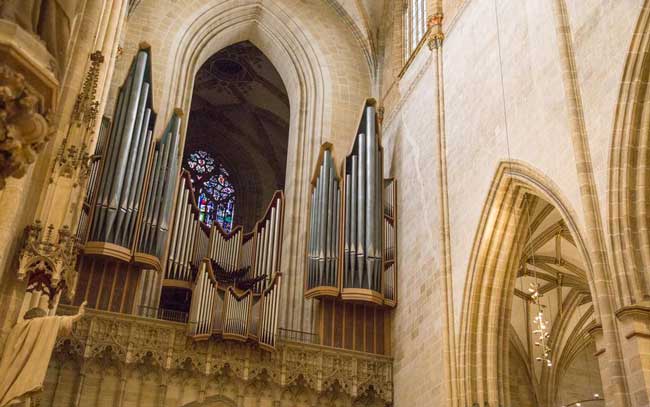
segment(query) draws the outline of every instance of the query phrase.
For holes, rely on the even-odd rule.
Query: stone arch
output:
[[[608,219],[613,256],[615,275],[616,300],[618,307],[627,306],[650,300],[650,222],[648,218],[650,214],[650,179],[647,174],[650,163],[650,133],[648,129],[650,122],[650,88],[647,83],[650,79],[650,9],[647,5],[642,7],[630,46],[621,83],[615,117],[614,128],[610,152],[608,202]]]
[[[286,202],[285,218],[291,220],[284,227],[284,243],[281,266],[284,276],[284,292],[280,324],[290,329],[311,330],[311,303],[302,300],[302,274],[308,185],[312,164],[316,158],[319,146],[326,139],[344,152],[353,138],[363,102],[371,93],[371,68],[357,39],[350,34],[350,29],[331,6],[324,2],[305,2],[297,0],[270,1],[248,0],[240,1],[228,0],[217,4],[200,0],[181,0],[173,3],[161,2],[160,11],[152,15],[137,16],[142,7],[130,18],[129,25],[134,25],[133,35],[127,34],[126,47],[135,48],[135,43],[145,40],[151,42],[153,54],[154,87],[164,84],[161,90],[153,93],[158,100],[159,126],[176,106],[187,112],[190,105],[195,73],[208,58],[221,49],[238,42],[248,40],[265,54],[278,71],[286,87],[290,103],[289,141],[285,193]],[[322,18],[317,20],[304,18],[317,11]],[[165,49],[165,44],[180,44],[172,50]],[[154,30],[155,34],[149,38],[141,33]],[[164,49],[161,56],[156,54],[156,49]],[[345,82],[334,79],[345,77]]]
[[[592,268],[584,241],[577,225],[575,213],[552,181],[527,164],[519,161],[501,161],[484,206],[475,238],[468,268],[463,298],[459,353],[459,384],[461,397],[465,405],[479,404],[508,405],[509,393],[507,380],[508,366],[508,347],[510,324],[510,315],[517,265],[524,246],[521,242],[526,232],[523,212],[526,194],[538,196],[554,206],[561,216],[574,239],[579,253],[585,264],[590,291],[593,292]]]
[[[225,396],[221,395],[211,396],[206,398],[203,402],[196,401],[183,405],[183,407],[237,407],[237,403],[233,400]]]

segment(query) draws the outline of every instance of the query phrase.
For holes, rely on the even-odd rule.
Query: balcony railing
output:
[[[188,320],[188,313],[180,311],[162,308],[158,308],[145,306],[140,306],[140,311],[139,315],[150,318],[158,319],[175,322],[186,323]]]
[[[154,318],[87,309],[85,316],[74,325],[72,335],[58,338],[53,361],[57,352],[69,358],[101,363],[109,360],[127,368],[142,366],[159,371],[159,378],[166,372],[184,371],[196,376],[198,383],[205,377],[213,378],[226,374],[248,383],[263,378],[273,385],[283,388],[296,385],[296,381],[318,393],[325,392],[335,386],[354,398],[371,393],[389,405],[392,401],[392,361],[390,357],[317,345],[318,338],[316,334],[283,329],[275,351],[268,352],[251,343],[226,340],[217,337],[204,341],[187,341],[187,324],[162,319],[172,315],[176,318],[183,313],[166,314],[164,310],[146,309]],[[69,315],[76,313],[77,307],[59,305],[57,314]]]
[[[278,328],[278,335],[280,339],[287,341],[315,344],[317,345],[320,344],[320,338],[318,334],[309,332],[293,330],[284,328]]]

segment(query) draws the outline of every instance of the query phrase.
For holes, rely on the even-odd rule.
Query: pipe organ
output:
[[[159,137],[154,138],[155,113],[153,108],[150,49],[143,45],[134,58],[123,85],[119,90],[113,118],[104,118],[98,136],[95,153],[91,158],[89,184],[77,230],[83,249],[79,262],[79,284],[73,301],[77,305],[86,300],[92,308],[128,313],[186,323],[188,335],[196,339],[206,339],[216,334],[228,339],[257,341],[261,347],[273,350],[276,344],[280,298],[280,260],[284,214],[284,197],[282,191],[276,191],[264,215],[248,234],[239,226],[226,233],[217,222],[211,228],[202,223],[190,173],[180,168],[181,111],[175,110]]]
[[[349,153],[343,160],[339,172],[336,167],[331,144],[326,143],[322,146],[311,183],[308,242],[307,247],[307,265],[305,273],[305,297],[321,300],[320,331],[327,338],[329,334],[324,329],[347,318],[349,324],[363,323],[367,315],[372,315],[373,320],[380,318],[382,327],[387,326],[383,320],[389,316],[385,309],[396,306],[397,300],[396,225],[396,182],[394,178],[383,179],[383,150],[381,146],[374,100],[369,100],[364,107],[357,133]],[[382,346],[362,347],[362,349],[386,349]],[[370,308],[357,312],[356,305]],[[355,307],[351,312],[346,306],[354,302]],[[343,345],[342,336],[338,342]],[[332,340],[326,344],[338,343]],[[378,312],[372,307],[380,307]]]
[[[239,225],[227,234],[216,222],[212,227],[205,257],[201,262],[192,290],[192,300],[189,317],[189,335],[197,339],[205,339],[214,334],[221,335],[225,338],[245,341],[249,339],[256,340],[262,348],[275,349],[279,312],[281,275],[279,271],[281,250],[284,207],[284,197],[281,191],[276,191],[262,219],[257,222],[252,232],[245,234]]]

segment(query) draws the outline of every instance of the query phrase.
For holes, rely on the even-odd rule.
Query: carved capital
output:
[[[437,13],[430,16],[427,21],[427,26],[429,34],[429,37],[427,41],[427,44],[430,50],[439,49],[437,48],[441,47],[444,39],[444,34],[442,30],[443,13]]]
[[[626,339],[637,338],[650,339],[650,306],[643,304],[634,305],[623,307],[616,311],[616,316],[620,322],[623,334]]]

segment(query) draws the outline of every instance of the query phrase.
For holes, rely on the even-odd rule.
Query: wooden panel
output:
[[[114,289],[110,307],[110,310],[114,312],[120,312],[120,308],[122,303],[124,292],[124,286],[126,281],[127,275],[127,270],[123,268],[118,268],[115,274],[115,287]]]
[[[323,345],[328,346],[332,346],[332,332],[333,310],[333,302],[329,300],[324,300],[323,302],[325,319],[324,320],[322,337]]]
[[[374,307],[366,306],[365,309],[365,316],[364,320],[365,326],[364,333],[365,347],[365,351],[370,353],[374,353],[374,313]]]
[[[111,262],[107,262],[103,267],[102,280],[99,291],[100,291],[100,295],[98,299],[98,304],[97,309],[108,310],[110,299],[114,278],[115,263]]]
[[[133,312],[132,307],[133,307],[134,299],[135,294],[139,277],[139,270],[129,266],[128,271],[127,282],[125,290],[125,296],[121,312],[129,314]]]
[[[371,353],[390,355],[390,310],[368,304],[352,303],[339,300],[321,299],[319,310],[317,314],[319,331],[322,345]]]
[[[375,328],[376,336],[375,335],[376,343],[376,353],[380,354],[384,354],[385,350],[384,341],[385,343],[386,337],[384,334],[384,318],[389,314],[382,309],[377,309],[376,312]]]
[[[342,302],[336,300],[334,310],[334,341],[333,346],[341,348],[343,345],[343,330],[344,330],[343,326],[344,318],[344,307]]]
[[[103,274],[103,267],[93,267],[90,271],[91,274],[90,279],[90,283],[87,291],[87,295],[86,299],[90,308],[97,308],[97,301],[99,292],[99,288]],[[96,262],[100,265],[102,263]]]
[[[355,304],[354,321],[354,350],[360,351],[364,351],[364,324],[363,322],[365,310],[363,305]]]
[[[354,304],[345,303],[345,323],[344,327],[345,335],[345,340],[342,346],[347,349],[352,349],[354,342],[354,337],[352,336],[354,333]]]

